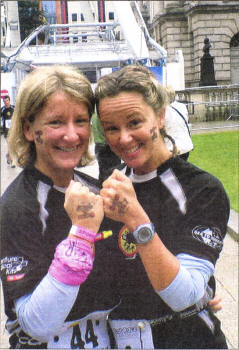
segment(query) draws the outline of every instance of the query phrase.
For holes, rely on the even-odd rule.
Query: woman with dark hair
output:
[[[215,281],[213,276],[216,262],[223,247],[223,240],[226,234],[230,208],[228,198],[222,185],[218,179],[177,156],[177,152],[174,142],[172,153],[166,146],[164,140],[168,136],[164,128],[165,110],[167,103],[167,96],[165,90],[146,67],[132,65],[100,78],[95,91],[97,109],[107,141],[111,148],[125,163],[106,180],[100,193],[103,199],[105,215],[109,218],[108,224],[115,234],[105,242],[111,255],[110,262],[111,273],[115,278],[115,287],[121,299],[121,303],[110,315],[110,321],[118,348],[155,348],[160,349],[191,348],[227,348],[225,338],[220,328],[220,322],[206,305],[215,293]]]

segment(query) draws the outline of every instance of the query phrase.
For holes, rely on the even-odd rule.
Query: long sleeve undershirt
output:
[[[48,273],[42,280],[32,293],[19,298],[16,302],[16,310],[19,322],[22,328],[26,333],[43,342],[47,342],[51,336],[59,334],[61,330],[65,320],[69,313],[76,299],[80,286],[70,286],[57,281]],[[178,258],[180,262],[180,270],[175,278],[168,287],[161,291],[155,291],[174,311],[180,311],[194,304],[203,297],[209,278],[214,272],[214,268],[213,264],[206,260],[193,257],[187,254],[178,254]]]

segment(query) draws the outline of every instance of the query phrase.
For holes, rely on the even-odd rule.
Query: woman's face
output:
[[[35,143],[36,151],[36,159],[35,166],[41,171],[53,179],[53,182],[61,173],[69,174],[78,163],[87,149],[90,135],[90,120],[87,106],[83,103],[70,98],[67,94],[62,91],[58,91],[50,96],[43,108],[35,117],[35,120],[31,123],[26,123],[24,131],[26,139]]]
[[[102,99],[99,104],[99,109],[100,119],[104,129],[106,138],[110,146],[115,153],[128,164],[128,166],[134,169],[136,174],[145,174],[157,168],[162,162],[162,155],[166,152],[164,144],[160,135],[160,130],[164,124],[164,110],[160,115],[156,115],[153,109],[143,99],[142,95],[136,92],[122,92],[114,97],[107,97]]]

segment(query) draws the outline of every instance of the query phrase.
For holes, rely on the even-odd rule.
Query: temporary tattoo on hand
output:
[[[156,130],[158,129],[156,127],[152,127],[154,128],[150,129],[150,133],[152,136],[152,141],[153,141],[158,138],[158,134]]]
[[[79,219],[90,218],[88,217],[93,217],[95,216],[94,212],[90,212],[90,211],[93,207],[93,205],[89,203],[86,205],[78,205],[77,207],[77,211],[82,213],[79,215],[78,216]]]
[[[41,130],[39,130],[35,132],[36,137],[37,135],[36,139],[37,143],[42,144],[43,144],[43,141],[41,137],[43,133]]]
[[[122,202],[121,200],[120,202],[119,197],[120,196],[116,195],[113,200],[112,204],[109,209],[113,211],[116,209],[118,209],[118,213],[121,215],[125,214],[126,212],[127,207],[128,203],[129,202],[125,199],[124,198]]]

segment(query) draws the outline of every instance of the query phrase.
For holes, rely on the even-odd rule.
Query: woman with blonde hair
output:
[[[6,190],[1,198],[1,275],[7,319],[6,327],[10,335],[9,340],[10,348],[83,348],[85,343],[89,347],[110,348],[110,340],[107,330],[107,316],[110,310],[115,304],[113,297],[107,297],[107,284],[104,280],[100,264],[96,265],[92,274],[93,262],[95,258],[94,243],[105,236],[97,233],[104,214],[102,200],[98,194],[97,181],[74,169],[89,159],[90,120],[94,109],[94,97],[89,80],[75,68],[65,65],[47,67],[41,67],[28,74],[19,89],[9,137],[9,147],[16,164],[22,167],[22,171]],[[101,254],[102,245],[100,242],[96,251]],[[75,199],[75,191],[79,195]],[[76,208],[76,216],[72,211]],[[107,309],[104,302],[106,296]],[[72,183],[73,178],[77,183]]]
[[[59,90],[63,91],[73,98],[86,104],[89,110],[90,116],[93,114],[94,108],[94,97],[91,88],[87,79],[81,73],[79,80],[79,72],[71,66],[64,65],[50,66],[39,68],[30,73],[31,80],[27,77],[21,84],[18,93],[18,102],[15,107],[15,112],[12,117],[13,125],[12,125],[8,140],[10,152],[17,166],[24,167],[36,157],[34,143],[28,140],[27,140],[24,134],[24,126],[26,122],[33,121],[35,115],[41,110],[43,105],[52,94]],[[80,161],[79,165],[86,165],[92,158],[87,147]]]

